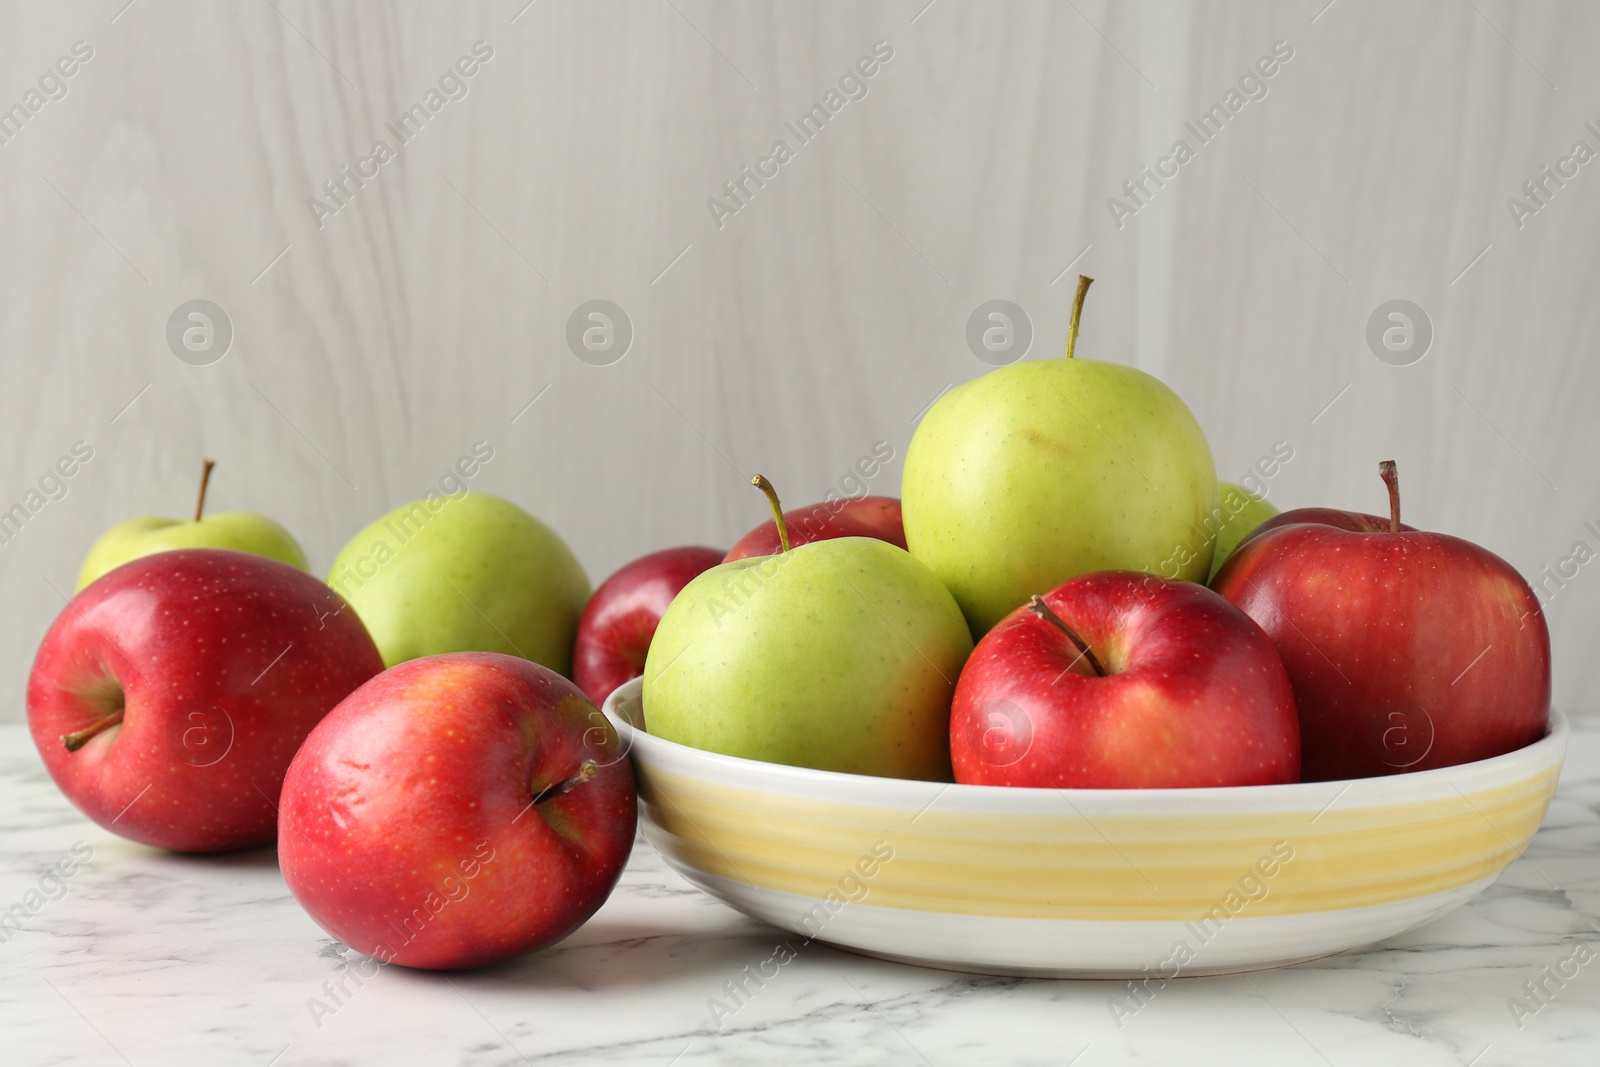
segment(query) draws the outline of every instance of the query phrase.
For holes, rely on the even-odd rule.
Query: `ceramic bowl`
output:
[[[693,884],[740,911],[798,935],[871,956],[941,968],[1016,976],[1164,978],[1286,965],[1374,943],[1438,918],[1485,889],[1527,846],[1545,815],[1565,754],[1569,731],[1558,711],[1544,739],[1510,754],[1450,768],[1348,781],[1226,788],[1113,790],[1001,788],[878,778],[798,768],[714,754],[654,737],[645,730],[638,679],[615,692],[604,709],[624,737],[639,776],[643,833],[669,864]]]

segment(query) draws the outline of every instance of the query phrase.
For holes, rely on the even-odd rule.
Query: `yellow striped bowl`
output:
[[[1350,781],[1228,788],[1125,790],[1058,790],[956,785],[840,774],[723,756],[652,737],[644,730],[637,679],[615,692],[604,708],[629,747],[638,774],[645,836],[688,881],[742,912],[802,936],[873,956],[951,969],[1024,976],[1165,978],[1283,965],[1367,945],[1433,920],[1486,888],[1525,849],[1544,817],[1566,752],[1567,724],[1557,711],[1543,740],[1507,755],[1445,769]]]

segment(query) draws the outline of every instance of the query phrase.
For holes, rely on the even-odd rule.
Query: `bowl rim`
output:
[[[1463,777],[1481,782],[1478,788],[1519,780],[1551,765],[1562,765],[1571,728],[1565,712],[1551,706],[1545,735],[1527,746],[1485,759],[1433,769],[1362,778],[1241,786],[1126,788],[1044,787],[985,785],[885,777],[794,766],[717,753],[664,739],[633,725],[616,708],[622,700],[642,699],[642,676],[619,685],[602,704],[602,712],[618,732],[628,753],[641,745],[677,762],[714,766],[778,791],[832,794],[848,802],[882,801],[895,806],[946,796],[984,806],[997,801],[1018,802],[1024,807],[1043,798],[1063,796],[1103,810],[1111,799],[1123,800],[1140,809],[1207,808],[1219,805],[1236,809],[1261,805],[1269,809],[1331,806],[1328,790],[1336,790],[1335,801],[1351,792],[1368,792],[1367,804],[1396,801],[1391,791],[1402,787],[1412,800],[1416,793],[1448,795],[1459,791]]]

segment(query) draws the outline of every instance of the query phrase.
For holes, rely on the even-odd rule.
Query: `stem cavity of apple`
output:
[[[1079,275],[1078,285],[1071,312],[1065,355],[1067,359],[1073,358],[1079,331],[1082,312],[1087,292],[1094,279],[1085,275]]]
[[[789,534],[779,498],[774,487],[764,476],[758,473],[751,478],[751,483],[764,493],[772,510],[780,541],[782,552],[788,552],[791,547]]]
[[[1080,651],[1081,657],[1086,660],[1096,676],[1104,677],[1107,673],[1088,643],[1073,630],[1071,626],[1051,609],[1040,595],[1033,595],[1028,606],[1035,614],[1061,631]]]
[[[216,461],[206,458],[203,462],[203,468],[194,518],[194,522],[199,522],[203,514],[209,480]]]
[[[110,727],[121,723],[124,718],[124,708],[118,708],[109,715],[86,727],[72,733],[62,735],[61,739],[67,751],[74,752],[80,749],[91,739]]]
[[[1390,533],[1398,533],[1400,528],[1400,499],[1397,466],[1395,460],[1384,460],[1379,463],[1380,474],[1388,489],[1390,508]]]
[[[536,805],[565,794],[593,779],[597,776],[599,768],[595,760],[585,760],[574,774],[534,795],[532,803]]]

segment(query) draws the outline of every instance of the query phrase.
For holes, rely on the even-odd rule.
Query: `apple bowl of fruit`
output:
[[[654,737],[645,727],[638,679],[615,691],[605,706],[636,766],[643,835],[688,882],[744,913],[809,939],[878,957],[942,968],[1019,976],[1166,978],[1285,965],[1371,944],[1431,921],[1485,889],[1532,840],[1554,790],[1568,740],[1565,720],[1556,712],[1543,739],[1508,754],[1439,770],[1350,780],[1227,787],[1132,789],[1020,788],[942,783],[832,772],[728,756]]]
[[[947,392],[923,415],[906,457],[901,499],[867,506],[885,525],[822,517],[802,530],[761,477],[775,520],[721,563],[684,578],[657,617],[639,676],[609,694],[605,708],[634,759],[645,836],[687,880],[743,912],[808,938],[891,959],[1004,975],[1168,978],[1288,964],[1374,943],[1434,919],[1487,887],[1532,840],[1554,791],[1567,744],[1566,722],[1551,710],[1549,638],[1535,593],[1507,562],[1471,542],[1401,524],[1397,467],[1379,464],[1391,504],[1386,517],[1316,507],[1282,512],[1219,480],[1198,422],[1169,388],[1135,368],[1072,358],[1086,280],[1081,278],[1064,360],[1019,362]]]

